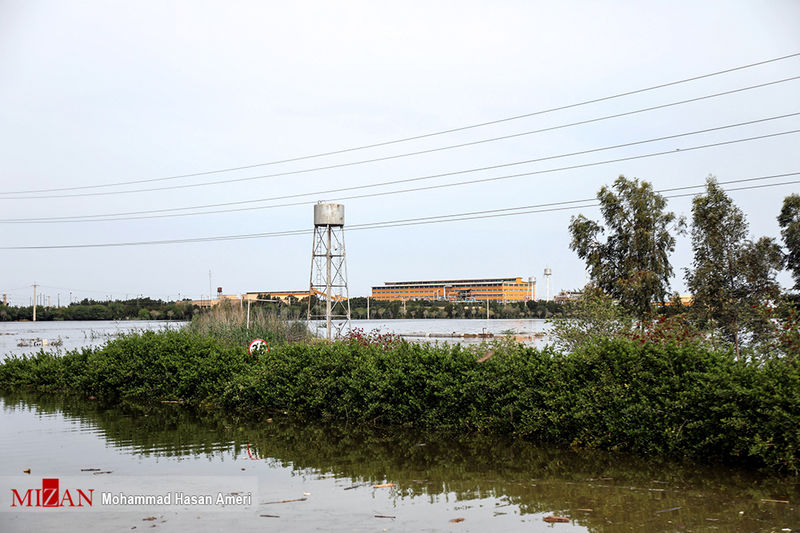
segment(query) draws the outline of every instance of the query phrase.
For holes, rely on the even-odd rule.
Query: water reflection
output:
[[[561,450],[514,440],[489,437],[424,433],[410,429],[396,430],[356,427],[344,424],[307,424],[285,419],[258,423],[207,413],[198,413],[179,405],[142,406],[129,404],[108,406],[67,396],[19,394],[3,396],[5,413],[29,413],[33,416],[62,416],[73,422],[72,431],[93,432],[122,454],[163,458],[202,457],[214,461],[229,455],[244,461],[264,462],[299,475],[340,480],[332,491],[390,481],[395,484],[392,494],[397,506],[409,501],[435,503],[444,497],[466,502],[483,501],[493,507],[493,515],[553,513],[571,518],[574,524],[598,532],[637,531],[762,531],[800,528],[800,491],[797,480],[776,478],[753,472],[666,462],[653,458],[643,459],[604,453]]]

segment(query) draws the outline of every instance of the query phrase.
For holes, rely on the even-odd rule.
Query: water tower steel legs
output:
[[[347,283],[344,235],[343,226],[321,225],[315,225],[312,252],[312,257],[308,311],[308,321],[324,319],[326,324],[326,339],[340,336],[350,328],[350,314],[349,293]],[[311,300],[314,295],[325,299],[325,315],[314,314],[314,307]]]

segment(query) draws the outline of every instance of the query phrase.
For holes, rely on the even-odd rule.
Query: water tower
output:
[[[345,256],[344,225],[344,206],[340,204],[319,202],[314,207],[314,233],[308,305],[308,321],[325,319],[326,327],[326,336],[329,340],[334,336],[340,336],[343,331],[349,330],[350,322],[350,309]],[[312,298],[315,294],[324,305],[324,316],[312,306]]]
[[[535,300],[535,291],[536,277],[532,276],[528,278],[528,280],[530,287],[530,300]]]
[[[550,301],[550,282],[552,273],[552,269],[548,267],[544,269],[544,275],[546,283],[546,301]]]

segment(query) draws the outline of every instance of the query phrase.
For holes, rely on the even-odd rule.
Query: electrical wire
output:
[[[494,218],[516,215],[558,211],[596,207],[600,205],[593,199],[585,199],[517,207],[422,217],[358,224],[348,226],[348,232],[371,229],[378,229],[479,219]],[[280,231],[222,236],[176,239],[108,243],[61,245],[1,246],[1,250],[34,250],[57,249],[98,248],[192,243],[240,240],[313,234],[313,229],[299,229]],[[780,183],[754,185],[728,189],[726,191],[735,191],[757,189],[797,184],[800,180],[794,180]],[[699,192],[665,196],[665,198],[675,198],[703,194]],[[704,187],[703,185],[679,187],[666,189],[670,191]],[[579,205],[567,205],[591,201],[596,203]]]
[[[330,201],[338,201],[367,198],[461,186],[564,171],[665,155],[673,155],[702,149],[767,138],[788,134],[800,133],[800,129],[763,136],[752,137],[658,152],[581,164],[507,175],[396,190],[331,198]],[[188,213],[178,213],[154,215],[107,218],[79,219],[83,216],[65,217],[50,217],[34,219],[0,219],[0,223],[75,223],[167,218],[226,213],[308,205],[315,204],[315,200],[270,205]],[[250,203],[303,196],[327,194],[333,192],[386,185],[385,183],[307,193],[234,203]],[[767,179],[786,176],[780,174],[757,179]],[[116,216],[112,215],[82,215],[87,217],[104,216]],[[155,212],[170,211],[174,209],[155,210]],[[173,208],[177,209],[190,209],[188,208]]]
[[[751,68],[800,56],[800,52],[779,57],[683,79],[579,102],[499,119],[408,137],[337,150],[254,164],[231,167],[213,170],[154,178],[122,181],[111,183],[57,188],[35,189],[16,191],[0,191],[0,195],[41,193],[102,188],[136,184],[149,183],[230,172],[244,170],[336,155],[423,139],[512,121],[574,108],[633,95]],[[320,168],[338,168],[334,166]],[[215,184],[218,182],[209,182],[206,184]],[[786,80],[775,82],[779,83]]]
[[[423,176],[388,181],[364,185],[355,186],[282,196],[263,199],[188,207],[158,210],[96,215],[81,215],[69,217],[46,217],[23,219],[1,219],[0,223],[39,222],[47,221],[51,222],[77,220],[94,218],[99,217],[115,217],[119,215],[154,212],[186,210],[217,206],[270,201],[278,199],[286,199],[337,192],[405,183],[509,167],[586,154],[634,146],[683,137],[782,119],[797,116],[800,112],[795,112],[771,117],[666,136],[597,148],[521,161]],[[795,133],[797,129],[788,131],[707,145],[683,149],[687,151],[704,147],[717,146]],[[471,182],[490,181],[507,178],[501,177],[481,180],[474,180]],[[124,220],[124,218],[108,218],[102,220]],[[131,219],[138,218],[161,218],[160,217],[130,217]],[[530,175],[537,172],[519,174]],[[209,214],[213,212],[205,212],[197,214]],[[237,211],[233,209],[225,212]],[[669,151],[657,154],[670,153]],[[578,165],[573,168],[577,168],[583,165]],[[626,158],[613,161],[626,160]],[[682,151],[679,147],[676,151]]]

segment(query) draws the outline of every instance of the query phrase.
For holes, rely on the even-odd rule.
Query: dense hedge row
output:
[[[601,340],[568,354],[507,344],[496,346],[493,358],[478,363],[475,351],[456,346],[433,346],[396,342],[349,342],[285,345],[251,358],[243,347],[229,347],[211,338],[183,331],[145,332],[115,340],[101,348],[72,351],[61,357],[42,353],[31,358],[11,359],[0,365],[0,388],[33,387],[46,390],[71,390],[98,397],[150,400],[181,400],[196,404],[206,403],[237,412],[282,413],[382,425],[411,424],[424,427],[507,433],[533,440],[561,443],[579,447],[626,450],[643,454],[742,463],[796,473],[800,472],[800,365],[796,361],[736,362],[730,353],[713,351],[694,344],[643,343],[627,339]]]

